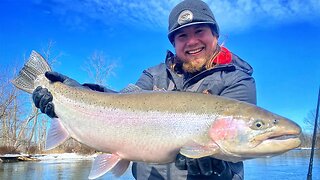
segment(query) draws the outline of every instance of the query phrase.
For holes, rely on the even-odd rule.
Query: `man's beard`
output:
[[[201,71],[204,70],[205,67],[208,62],[211,61],[212,57],[212,55],[206,55],[206,56],[196,60],[194,59],[191,60],[187,62],[183,62],[182,67],[184,71],[184,72],[191,73],[196,73]]]

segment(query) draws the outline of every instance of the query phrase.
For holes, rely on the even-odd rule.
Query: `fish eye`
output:
[[[259,129],[263,129],[265,124],[262,120],[257,120],[253,123],[252,128],[252,129],[259,130]]]

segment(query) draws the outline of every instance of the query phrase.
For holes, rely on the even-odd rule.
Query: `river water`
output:
[[[91,167],[92,161],[90,160],[50,160],[52,161],[29,162],[5,163],[0,163],[0,180],[16,180],[55,179],[69,179],[74,179],[76,180],[87,179]],[[245,180],[251,180],[267,179],[274,180],[304,180],[307,176],[310,152],[310,150],[294,150],[277,157],[259,159],[249,160],[245,161]],[[313,169],[313,180],[320,180],[320,150],[317,150],[314,158]],[[110,172],[97,179],[100,179],[134,180],[129,169],[124,175],[119,178],[115,178]]]

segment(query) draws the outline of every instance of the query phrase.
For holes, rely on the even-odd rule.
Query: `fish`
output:
[[[80,87],[72,87],[59,82],[51,82],[43,75],[48,71],[52,71],[46,60],[36,51],[32,51],[30,57],[18,74],[12,81],[15,87],[31,94],[37,86],[49,89],[53,97],[54,108],[57,118],[52,118],[50,127],[47,133],[46,146],[47,150],[55,148],[70,138],[74,139],[102,153],[94,159],[88,178],[95,179],[110,171],[116,176],[121,176],[127,169],[131,162],[141,162],[163,164],[174,162],[178,153],[190,158],[199,158],[208,156],[226,161],[237,162],[249,159],[270,157],[279,155],[300,146],[301,142],[300,137],[301,129],[299,125],[293,121],[252,104],[216,95],[190,92],[164,91],[138,91],[134,86],[118,93],[107,93],[99,92]]]

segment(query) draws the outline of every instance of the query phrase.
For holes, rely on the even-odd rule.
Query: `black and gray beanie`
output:
[[[174,40],[174,32],[179,29],[188,26],[198,24],[210,24],[212,28],[212,29],[217,36],[219,36],[219,27],[211,10],[208,5],[204,2],[200,0],[184,0],[173,8],[169,16],[168,38],[172,44]]]

